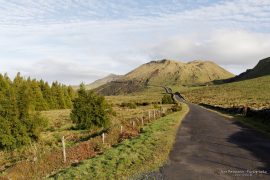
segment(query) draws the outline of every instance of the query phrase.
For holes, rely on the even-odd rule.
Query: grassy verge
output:
[[[269,138],[270,136],[270,125],[269,121],[262,119],[257,118],[243,117],[236,116],[236,117],[232,118],[235,120],[243,124],[260,132],[268,136]]]
[[[107,151],[103,154],[94,158],[84,161],[75,167],[72,167],[61,172],[54,176],[55,179],[124,179],[128,177],[133,177],[143,173],[155,170],[164,164],[173,145],[177,128],[188,111],[188,107],[184,104],[182,111],[171,114],[165,117],[160,118],[142,129],[142,134],[139,136],[130,140],[126,140],[119,144],[115,147]]]
[[[245,117],[241,115],[237,115],[224,112],[225,111],[214,110],[210,108],[208,108],[201,106],[204,108],[211,111],[219,114],[227,118],[227,119],[239,122],[244,125],[262,133],[270,137],[270,122],[266,119],[259,118],[255,117]]]

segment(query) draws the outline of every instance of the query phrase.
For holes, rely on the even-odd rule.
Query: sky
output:
[[[90,83],[111,73],[118,74],[124,74],[144,63],[152,60],[165,59],[171,59],[186,62],[194,60],[211,60],[233,73],[238,74],[249,68],[253,68],[259,60],[270,56],[270,0],[144,0],[0,0],[0,73],[8,73],[12,78],[19,72],[26,77],[29,76],[51,82],[57,80],[62,83],[73,85],[83,82]]]

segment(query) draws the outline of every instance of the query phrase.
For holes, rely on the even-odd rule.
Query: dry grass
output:
[[[50,179],[126,179],[140,176],[140,174],[155,170],[164,164],[173,145],[176,132],[181,121],[188,111],[188,107],[184,104],[182,111],[168,115],[157,120],[147,126],[143,127],[141,135],[130,140],[126,140],[119,144],[114,148],[112,148],[101,155],[83,162],[77,166],[69,168],[57,174]]]
[[[202,87],[194,90],[188,91],[183,92],[184,96],[190,101],[197,104],[201,103],[220,106],[220,107],[247,106],[255,109],[270,108],[270,76],[267,76],[254,79],[237,82],[224,84],[220,85],[215,85],[206,87]]]
[[[91,148],[94,147],[93,144],[100,143],[101,141],[99,134],[103,129],[95,129],[90,131],[84,130],[72,130],[74,125],[69,116],[71,110],[55,110],[51,111],[44,111],[40,114],[49,120],[47,130],[41,134],[40,142],[34,143],[30,146],[25,146],[22,148],[11,152],[5,151],[0,151],[0,165],[3,175],[10,177],[19,177],[23,176],[24,172],[28,171],[27,177],[40,177],[39,175],[44,176],[44,173],[50,173],[60,168],[67,167],[61,163],[61,137],[65,136],[67,140],[67,150],[73,154],[69,162],[78,161],[88,158],[94,155],[96,150]],[[116,131],[112,128],[108,133],[111,134],[107,139],[108,143],[113,144],[117,143],[118,141],[120,129],[120,125],[123,125],[128,137],[136,134],[140,130],[131,128],[131,120],[136,122],[136,127],[140,127],[140,118],[143,116],[148,116],[148,111],[159,108],[160,105],[157,105],[161,98],[161,93],[157,93],[149,92],[149,93],[126,96],[111,96],[105,98],[113,105],[113,109],[116,113],[116,115],[111,117],[111,127],[116,127]],[[146,106],[138,106],[134,109],[130,109],[126,107],[122,107],[118,106],[123,102],[147,102],[150,104]],[[31,163],[34,163],[36,158],[40,159],[33,170]],[[169,109],[172,105],[162,105],[164,109]],[[94,152],[89,154],[84,152],[87,148]],[[36,169],[41,169],[44,166],[42,173]],[[101,146],[102,151],[108,148],[103,149]],[[53,166],[51,162],[55,162]],[[80,150],[80,153],[76,152]],[[81,155],[78,158],[77,155]],[[17,162],[21,161],[21,163]]]

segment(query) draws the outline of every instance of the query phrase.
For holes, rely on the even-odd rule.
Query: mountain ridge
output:
[[[256,66],[252,69],[248,69],[244,72],[242,73],[237,76],[227,79],[226,79],[222,81],[226,83],[239,81],[246,80],[256,78],[268,75],[270,75],[270,56],[259,61]]]
[[[135,79],[141,81],[146,81],[158,84],[168,85],[173,84],[183,84],[187,85],[192,84],[199,84],[208,82],[219,79],[229,78],[235,76],[219,66],[213,62],[207,61],[197,60],[185,63],[183,62],[172,60],[162,59],[164,60],[151,61],[142,65],[123,76],[123,80],[131,80]]]
[[[174,60],[162,59],[148,62],[139,66],[120,78],[116,81],[112,81],[101,86],[96,89],[99,93],[107,95],[115,95],[123,93],[130,93],[142,90],[148,85],[163,85],[161,86],[170,85],[185,85],[204,84],[216,80],[227,79],[234,76],[233,74],[227,71],[213,62],[209,61],[196,60],[186,63]]]

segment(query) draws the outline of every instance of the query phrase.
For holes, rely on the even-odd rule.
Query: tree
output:
[[[21,76],[20,73],[18,73],[12,82],[6,73],[5,75],[0,74],[0,148],[9,149],[13,149],[23,145],[29,144],[32,141],[38,140],[40,133],[45,126],[46,128],[47,121],[39,115],[39,111],[51,109],[70,108],[72,107],[72,100],[76,95],[71,87],[68,87],[57,82],[53,83],[52,86],[42,80],[38,81],[29,77],[26,79]]]
[[[12,149],[28,142],[29,140],[26,130],[23,124],[18,118],[19,116],[17,103],[14,89],[11,85],[12,82],[8,79],[6,75],[4,77],[0,74],[0,129],[1,127],[0,136],[0,146],[1,148]]]
[[[68,108],[72,108],[72,101],[67,88],[66,86],[62,86],[62,88],[65,104],[67,109]]]
[[[175,102],[171,95],[167,94],[165,94],[162,98],[162,104],[174,104]]]
[[[51,89],[54,102],[55,106],[55,109],[65,109],[66,107],[65,101],[64,98],[64,94],[61,88],[61,85],[57,82],[53,82]]]
[[[11,147],[15,144],[16,140],[12,135],[11,132],[11,126],[10,121],[9,121],[5,118],[0,115],[0,148],[2,149],[7,147]]]
[[[90,129],[96,127],[101,127],[105,128],[108,127],[109,123],[109,115],[112,111],[112,109],[110,105],[106,102],[104,97],[96,94],[92,91],[86,91],[84,86],[82,83],[78,92],[78,96],[74,101],[73,108],[71,114],[71,118],[73,122],[77,124],[77,128],[82,129]]]
[[[69,96],[71,100],[75,99],[76,95],[75,91],[74,90],[71,86],[68,86],[68,90],[67,88]]]
[[[53,99],[51,89],[48,83],[41,80],[39,84],[40,84],[40,88],[44,99],[46,102],[49,109],[53,109],[55,106],[55,104],[53,103],[55,103]]]
[[[31,89],[33,97],[32,96],[34,105],[36,111],[48,110],[48,105],[44,98],[43,99],[43,95],[42,93],[38,82],[35,79],[29,82],[30,84]]]
[[[9,79],[7,75],[3,76],[0,73],[0,149],[13,149],[30,143],[31,140],[37,140],[42,128],[46,126],[46,121],[39,116],[35,111],[35,103],[37,98],[33,94],[31,87],[31,81],[29,78],[27,81],[20,77],[20,74],[17,75],[13,82]]]

